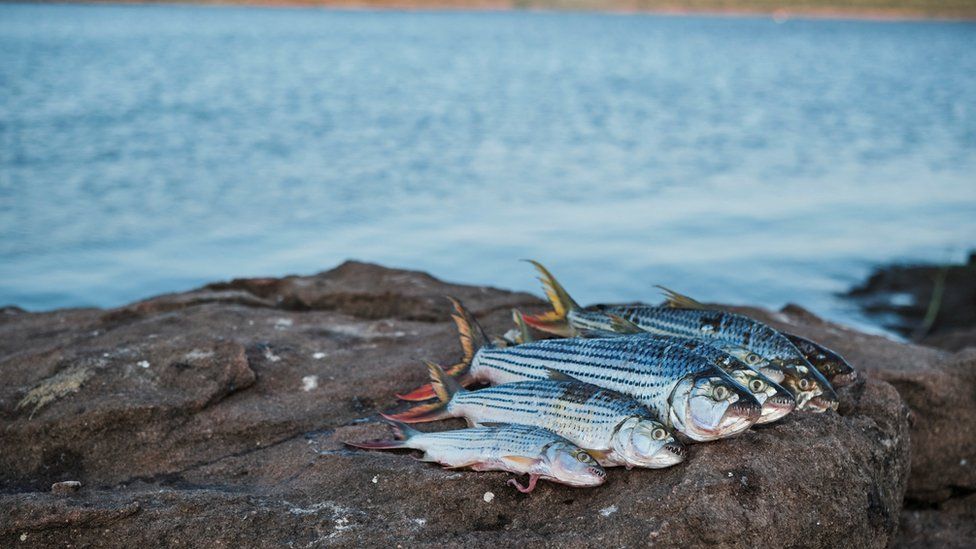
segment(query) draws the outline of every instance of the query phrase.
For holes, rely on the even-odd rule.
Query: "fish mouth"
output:
[[[831,398],[825,395],[819,395],[812,398],[807,402],[805,409],[808,411],[816,413],[822,413],[828,410],[836,410],[839,405],[839,401],[835,398]]]
[[[686,455],[686,449],[682,444],[676,441],[672,441],[667,443],[652,455],[650,459],[642,463],[636,465],[654,469],[666,468],[677,464],[683,461]]]
[[[664,459],[668,461],[669,466],[678,463],[684,460],[687,454],[686,448],[681,444],[675,441],[673,441],[664,445],[664,447],[657,454],[663,454]]]
[[[722,421],[718,427],[714,429],[705,431],[714,438],[723,438],[732,436],[740,433],[746,430],[756,423],[761,416],[761,406],[754,402],[741,400],[730,405],[724,416]]]
[[[778,393],[766,399],[763,404],[760,418],[755,422],[759,425],[776,421],[786,416],[796,408],[796,400],[789,394]]]
[[[852,370],[852,371],[848,373],[840,374],[833,376],[830,381],[834,387],[839,387],[848,385],[852,383],[858,379],[858,375],[856,370]]]

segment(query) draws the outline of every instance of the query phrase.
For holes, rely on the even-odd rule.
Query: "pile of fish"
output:
[[[853,382],[857,373],[842,357],[817,343],[775,329],[747,316],[712,308],[663,287],[667,302],[663,306],[635,305],[578,305],[545,267],[534,261],[553,311],[532,316],[513,311],[516,328],[492,341],[458,300],[451,299],[463,353],[461,361],[446,368],[427,362],[431,382],[398,398],[419,403],[403,412],[383,415],[395,429],[398,439],[348,444],[365,449],[411,449],[423,451],[423,459],[451,468],[468,467],[477,471],[500,470],[530,476],[526,487],[513,479],[508,482],[524,493],[532,491],[539,478],[577,487],[599,486],[606,480],[604,466],[663,468],[682,462],[687,454],[683,443],[712,441],[737,435],[755,425],[776,422],[795,410],[818,413],[838,408],[838,397],[833,387]],[[425,434],[406,425],[462,417],[470,428]],[[547,335],[547,339],[533,339],[532,329]],[[491,387],[475,390],[467,388],[486,384]]]

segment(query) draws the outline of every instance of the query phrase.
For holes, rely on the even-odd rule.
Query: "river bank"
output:
[[[71,309],[31,314],[9,306],[0,312],[0,457],[0,544],[20,547],[93,544],[101,546],[226,544],[391,545],[401,542],[489,547],[529,541],[544,545],[640,545],[651,535],[660,546],[726,544],[783,545],[784,535],[825,548],[845,543],[868,547],[965,540],[976,484],[976,473],[966,460],[974,454],[976,351],[952,352],[895,342],[828,323],[793,305],[776,312],[747,308],[748,313],[817,340],[844,354],[859,371],[859,382],[841,389],[840,410],[823,415],[793,414],[781,422],[724,441],[693,446],[686,463],[661,471],[611,471],[607,486],[589,491],[547,484],[526,497],[505,486],[505,474],[445,471],[403,456],[350,450],[341,441],[377,438],[386,432],[376,413],[396,404],[395,393],[419,384],[425,376],[419,357],[450,363],[460,350],[443,295],[460,297],[491,333],[500,333],[510,325],[510,308],[539,309],[542,301],[529,294],[443,282],[423,273],[350,262],[318,275],[236,280],[211,284],[194,291],[160,296],[113,309]]]

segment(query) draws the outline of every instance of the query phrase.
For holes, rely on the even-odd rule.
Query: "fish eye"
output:
[[[765,382],[760,379],[754,379],[750,381],[749,387],[752,391],[757,393],[764,391],[766,386]]]
[[[749,353],[746,357],[746,362],[751,365],[753,365],[758,364],[761,360],[761,359],[757,354],[753,353]]]
[[[659,441],[665,439],[667,435],[666,431],[661,428],[655,428],[652,432],[652,438]]]
[[[576,459],[581,462],[584,463],[588,463],[591,459],[589,455],[585,452],[580,451],[576,455]]]
[[[805,378],[801,378],[798,384],[800,389],[804,391],[808,390],[812,388],[812,384],[809,380]]]
[[[713,398],[717,401],[721,401],[726,399],[729,395],[729,389],[722,385],[717,385],[713,390],[712,394]]]

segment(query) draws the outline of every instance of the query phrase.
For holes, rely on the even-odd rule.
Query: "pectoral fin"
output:
[[[538,458],[534,458],[525,456],[512,455],[508,455],[501,458],[502,461],[507,464],[512,465],[518,470],[526,471],[538,462]]]

